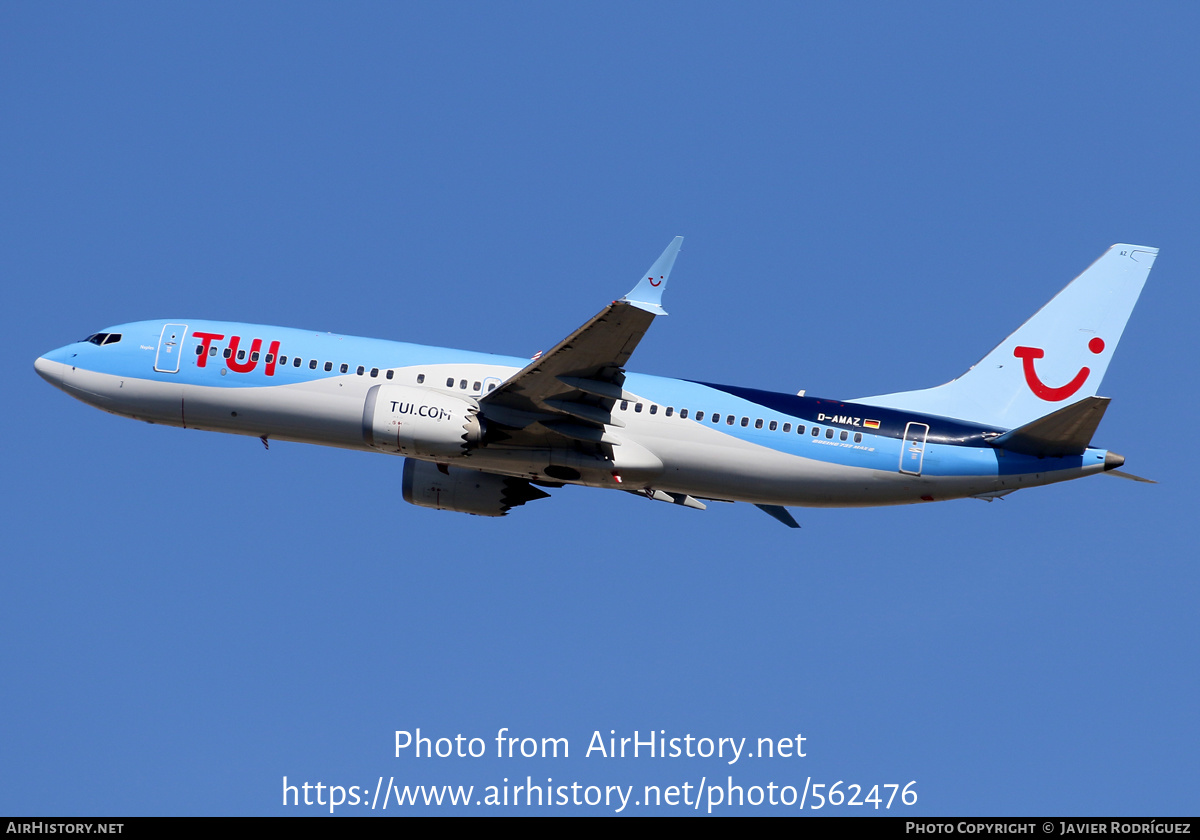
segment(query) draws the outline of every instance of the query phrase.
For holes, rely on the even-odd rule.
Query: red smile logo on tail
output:
[[[1087,379],[1091,371],[1087,366],[1082,367],[1068,383],[1060,387],[1049,387],[1041,381],[1035,370],[1034,360],[1044,357],[1045,353],[1043,349],[1023,346],[1016,346],[1013,355],[1022,360],[1025,379],[1032,392],[1041,399],[1047,401],[1059,401],[1069,398],[1079,390]],[[1100,337],[1093,337],[1088,344],[1088,349],[1094,354],[1102,353],[1106,345]]]

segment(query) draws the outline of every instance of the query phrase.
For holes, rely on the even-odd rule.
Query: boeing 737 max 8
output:
[[[566,484],[622,490],[697,509],[709,500],[751,502],[791,527],[798,527],[785,506],[863,506],[917,503],[969,497],[989,500],[1026,488],[1112,471],[1124,464],[1122,456],[1090,445],[1109,400],[1095,394],[1157,254],[1157,248],[1117,244],[964,375],[939,387],[843,401],[637,374],[625,370],[631,354],[662,307],[662,294],[683,240],[678,236],[626,297],[612,303],[549,351],[532,360],[278,327],[186,319],[143,321],[115,326],[48,353],[34,362],[38,374],[68,394],[103,410],[153,423],[349,448],[404,455],[403,497],[415,505],[496,517]]]

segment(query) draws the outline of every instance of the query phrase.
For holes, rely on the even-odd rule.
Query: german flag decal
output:
[[[867,419],[863,421],[865,428],[876,429],[880,428],[880,421]]]

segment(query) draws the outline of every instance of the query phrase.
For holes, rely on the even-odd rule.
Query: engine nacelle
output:
[[[402,481],[403,500],[415,505],[442,510],[448,510],[484,516],[504,516],[512,508],[550,495],[522,479],[450,466],[443,466],[410,458],[405,460]]]
[[[478,404],[475,400],[442,393],[433,390],[402,385],[376,385],[370,389],[365,401],[362,422],[364,440],[370,445],[383,451],[420,457],[443,458],[457,458],[481,440],[483,430],[478,414]]]

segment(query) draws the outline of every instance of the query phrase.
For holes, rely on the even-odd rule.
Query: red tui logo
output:
[[[1014,357],[1022,359],[1024,376],[1031,391],[1042,400],[1054,402],[1061,401],[1074,395],[1082,386],[1089,376],[1091,371],[1087,366],[1082,367],[1068,383],[1059,387],[1051,387],[1041,381],[1034,367],[1034,360],[1045,357],[1044,349],[1021,346],[1017,346],[1014,350]],[[1105,348],[1105,343],[1100,337],[1093,337],[1088,344],[1088,349],[1094,354],[1100,354]]]

